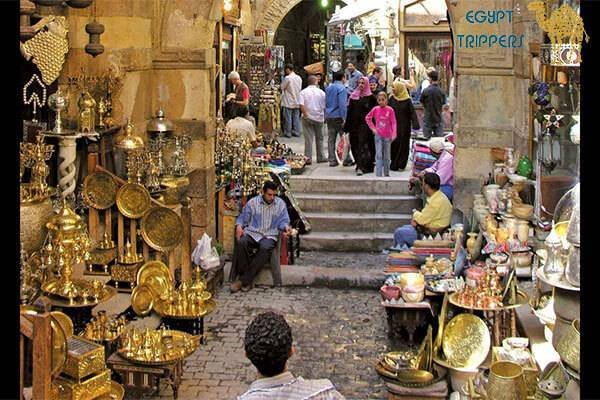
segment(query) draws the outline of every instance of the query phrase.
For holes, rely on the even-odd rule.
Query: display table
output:
[[[388,334],[391,338],[398,337],[403,329],[407,331],[410,343],[414,343],[414,335],[417,328],[426,326],[430,319],[434,317],[434,311],[429,299],[423,301],[418,303],[406,303],[406,302],[395,304],[386,303],[382,301],[381,305],[385,307],[387,315],[389,329]]]
[[[172,363],[154,366],[137,364],[132,363],[119,355],[118,353],[114,353],[107,359],[107,364],[112,370],[120,375],[122,384],[125,390],[128,395],[133,395],[133,398],[141,398],[145,395],[156,395],[159,391],[161,378],[166,379],[168,384],[172,387],[174,399],[178,398],[178,389],[181,382],[183,369],[183,361],[182,359]]]

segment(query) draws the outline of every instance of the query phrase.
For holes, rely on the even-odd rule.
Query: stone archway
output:
[[[256,29],[262,29],[274,32],[276,32],[283,19],[295,6],[299,4],[302,0],[268,0],[263,11],[257,20]]]

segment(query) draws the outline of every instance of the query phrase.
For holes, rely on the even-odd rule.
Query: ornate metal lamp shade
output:
[[[142,138],[138,136],[133,134],[133,124],[128,123],[125,128],[125,132],[118,135],[114,138],[114,146],[120,149],[127,151],[138,150],[144,147],[144,142]]]
[[[85,29],[89,36],[89,43],[85,47],[85,52],[95,57],[104,52],[104,46],[100,42],[100,35],[105,31],[104,25],[100,24],[94,18],[94,21],[90,23],[86,24]]]
[[[164,116],[166,115],[162,109],[159,109],[156,113],[156,117],[152,118],[149,122],[147,126],[147,132],[152,133],[169,133],[175,130],[174,124]]]

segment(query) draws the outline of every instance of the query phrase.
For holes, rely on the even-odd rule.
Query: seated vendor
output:
[[[254,148],[257,148],[259,145],[256,135],[255,128],[254,124],[246,118],[249,113],[247,106],[241,105],[236,108],[236,117],[232,119],[227,122],[226,127],[227,131],[231,132],[235,132],[239,135],[242,140],[244,135],[248,138]]]
[[[278,187],[274,182],[266,181],[263,187],[263,194],[249,200],[236,220],[236,235],[235,259],[237,272],[240,277],[232,283],[230,288],[231,292],[247,291],[252,288],[254,279],[261,269],[271,257],[271,252],[275,249],[279,232],[283,232],[287,235],[291,234],[290,220],[285,201],[276,196]]]
[[[429,146],[434,156],[439,157],[431,167],[425,169],[416,176],[412,178],[415,181],[412,183],[418,183],[426,173],[436,173],[440,179],[440,189],[451,202],[453,198],[453,186],[454,182],[453,169],[453,164],[454,144],[445,141],[441,138],[434,138],[431,141]]]
[[[405,245],[411,247],[418,237],[419,233],[427,235],[438,234],[450,226],[452,211],[452,206],[448,199],[440,190],[440,179],[438,175],[434,173],[425,173],[423,180],[423,190],[427,196],[426,205],[422,211],[414,211],[411,224],[397,228],[394,233],[394,247],[398,248]]]

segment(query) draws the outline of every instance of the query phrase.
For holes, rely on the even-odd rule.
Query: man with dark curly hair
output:
[[[246,356],[258,370],[259,378],[251,384],[250,388],[237,399],[240,400],[341,400],[345,399],[335,388],[331,381],[327,379],[306,380],[301,377],[294,377],[292,373],[286,370],[287,360],[294,354],[295,349],[292,343],[292,331],[283,316],[272,312],[266,312],[257,316],[246,329],[245,338],[245,348]]]

